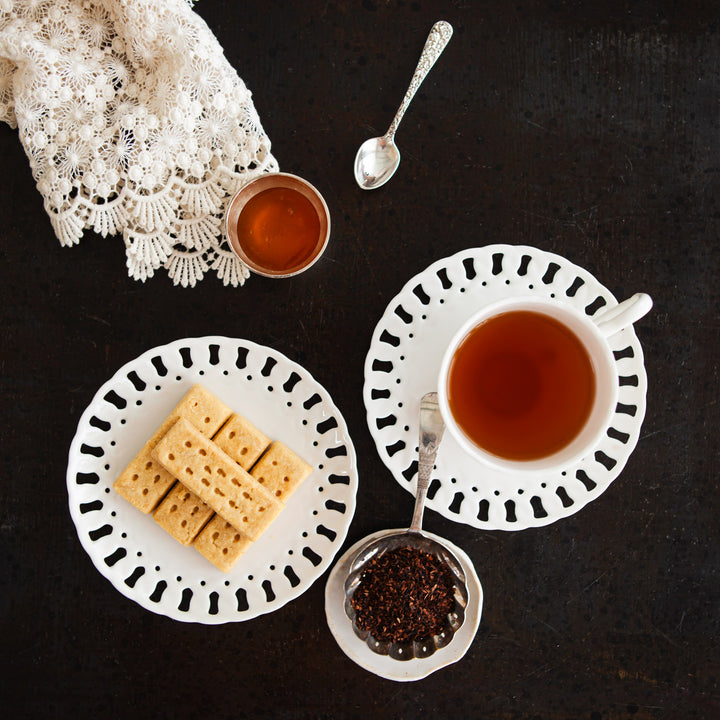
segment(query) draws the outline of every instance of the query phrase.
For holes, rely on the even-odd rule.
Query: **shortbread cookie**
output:
[[[215,443],[244,469],[249,471],[253,465],[270,443],[270,439],[244,417],[238,414],[233,414],[213,438]]]
[[[200,553],[222,571],[229,572],[240,557],[252,544],[251,540],[218,515],[215,515],[194,540],[193,545]]]
[[[288,498],[302,482],[312,471],[312,467],[303,459],[281,442],[275,440],[251,471],[251,475],[273,496],[282,502],[286,502]]]
[[[229,523],[253,540],[259,536],[283,508],[282,504],[273,497],[211,440],[205,437],[187,420],[180,418],[158,443],[152,453],[155,459]]]
[[[214,511],[197,496],[179,482],[159,505],[154,514],[156,521],[181,542],[186,545],[190,543],[210,517],[214,515]],[[271,441],[266,436],[244,417],[234,413],[213,438],[214,442],[244,469],[249,470]],[[183,503],[178,501],[184,497]]]
[[[153,518],[158,524],[183,545],[190,545],[203,527],[214,514],[214,510],[207,505],[196,495],[178,481],[154,511]]]
[[[176,479],[154,460],[151,454],[154,447],[180,417],[187,418],[203,435],[213,436],[233,412],[233,411],[201,385],[197,384],[192,387],[114,483],[114,488],[121,496],[143,512],[148,513],[152,512],[174,483]]]

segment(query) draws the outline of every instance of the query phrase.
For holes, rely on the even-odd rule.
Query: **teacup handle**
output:
[[[653,302],[650,296],[644,293],[637,293],[615,306],[603,312],[593,320],[603,336],[607,338],[634,323],[648,313],[653,306]]]

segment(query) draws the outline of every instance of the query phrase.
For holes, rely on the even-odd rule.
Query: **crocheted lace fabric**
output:
[[[57,238],[64,247],[77,244],[87,228],[103,236],[122,234],[126,249],[128,273],[134,279],[143,281],[163,266],[176,285],[193,286],[211,270],[227,285],[242,285],[249,273],[224,240],[223,217],[228,200],[247,180],[278,168],[246,86],[225,58],[217,39],[185,0],[0,0],[0,119],[17,128]]]

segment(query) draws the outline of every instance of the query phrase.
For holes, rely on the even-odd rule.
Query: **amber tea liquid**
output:
[[[451,412],[461,429],[478,446],[491,454],[508,460],[527,461],[544,458],[564,448],[577,436],[590,415],[596,392],[595,374],[588,352],[574,333],[562,323],[545,314],[524,310],[506,312],[486,320],[472,330],[456,350],[448,375],[448,400]]]
[[[237,234],[241,244],[249,259],[265,270],[287,272],[294,270],[311,260],[317,249],[320,230],[320,221],[317,213],[311,202],[295,189],[283,187],[265,189],[248,200],[238,219]]]

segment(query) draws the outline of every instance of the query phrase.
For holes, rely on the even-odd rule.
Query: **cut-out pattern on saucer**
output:
[[[417,421],[420,399],[426,392],[436,389],[442,356],[453,335],[469,316],[487,304],[511,296],[539,296],[570,304],[590,316],[604,308],[616,305],[618,300],[588,272],[559,256],[527,246],[494,245],[466,250],[437,262],[410,280],[390,303],[375,330],[365,364],[364,396],[368,425],[382,459],[399,484],[414,494],[417,477]],[[609,339],[619,373],[619,396],[617,408],[602,440],[587,458],[561,472],[518,478],[486,467],[463,452],[454,439],[446,432],[428,492],[427,506],[450,519],[483,529],[517,530],[548,524],[573,514],[603,493],[624,467],[638,439],[645,412],[647,381],[641,346],[632,327],[623,330]]]
[[[276,351],[247,341],[216,336],[181,340],[149,351],[122,368],[99,390],[81,418],[70,449],[67,476],[70,511],[81,542],[99,571],[122,593],[151,611],[179,620],[213,624],[245,620],[275,610],[304,592],[328,568],[342,544],[354,513],[357,482],[355,451],[343,418],[326,391],[304,369]],[[180,545],[153,521],[113,492],[112,482],[195,382],[202,383],[236,412],[244,415],[271,438],[281,440],[313,465],[314,470],[292,496],[280,516],[227,574],[216,569],[193,548]]]

